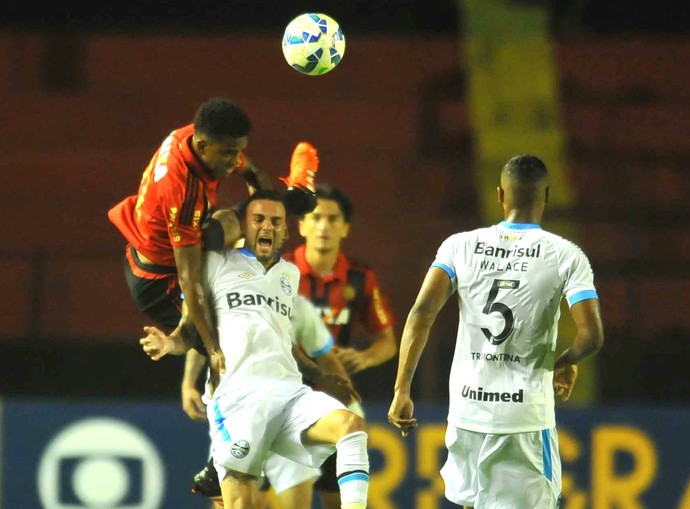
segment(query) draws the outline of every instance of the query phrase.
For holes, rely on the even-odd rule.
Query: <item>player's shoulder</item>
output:
[[[278,264],[284,269],[282,270],[287,270],[299,274],[299,269],[297,265],[292,261],[286,258],[285,256],[281,255],[280,260],[279,258]]]
[[[355,271],[360,272],[365,274],[370,273],[375,273],[375,270],[368,262],[358,258],[354,258],[347,255],[344,256],[347,261],[347,267],[348,271]]]
[[[575,242],[560,235],[552,232],[541,229],[539,233],[543,240],[549,244],[555,249],[562,252],[572,254],[584,254],[584,250]]]

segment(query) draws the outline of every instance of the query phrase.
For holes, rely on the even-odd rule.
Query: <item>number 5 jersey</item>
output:
[[[445,240],[439,248],[432,266],[446,271],[458,296],[459,316],[457,339],[450,377],[450,400],[448,422],[456,427],[484,433],[513,433],[535,431],[555,426],[554,395],[552,384],[561,301],[564,296],[570,306],[587,299],[598,298],[589,261],[579,247],[564,238],[542,230],[539,225],[504,222],[494,226],[456,234]]]

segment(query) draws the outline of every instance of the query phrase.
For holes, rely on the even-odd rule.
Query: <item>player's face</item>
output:
[[[248,142],[248,137],[241,137],[239,138],[226,138],[222,140],[210,140],[206,139],[198,144],[199,151],[202,161],[212,174],[217,178],[227,178],[237,167],[240,163],[240,154],[246,149]]]
[[[336,251],[340,249],[341,241],[349,235],[350,224],[346,222],[340,207],[336,200],[318,199],[316,208],[310,213],[305,215],[299,224],[300,234],[304,237],[308,248],[321,252]]]
[[[245,226],[245,238],[244,247],[253,253],[264,266],[268,267],[274,263],[276,254],[282,246],[286,238],[287,233],[286,212],[283,203],[270,200],[255,200],[248,205]]]

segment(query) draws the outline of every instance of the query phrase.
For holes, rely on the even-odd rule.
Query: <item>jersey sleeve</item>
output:
[[[581,301],[591,299],[598,299],[598,295],[595,288],[593,280],[593,272],[589,260],[581,249],[572,243],[568,243],[562,260],[560,266],[565,269],[565,282],[563,293],[570,307]]]
[[[202,267],[202,284],[207,295],[212,295],[212,291],[218,271],[221,266],[224,254],[222,252],[212,251],[205,252]]]
[[[293,342],[301,346],[307,355],[312,358],[317,358],[329,352],[335,343],[329,330],[323,321],[318,311],[313,304],[301,295],[297,295],[294,299],[293,304],[292,326],[293,336]]]
[[[457,275],[455,261],[455,255],[457,248],[457,236],[453,236],[446,239],[441,245],[438,250],[435,258],[430,267],[435,267],[440,269],[447,273],[451,281],[453,291],[457,291]]]
[[[162,177],[158,185],[162,186],[159,194],[160,200],[160,206],[166,222],[170,242],[173,247],[180,247],[202,243],[202,218],[205,207],[205,197],[200,179],[186,170],[181,174],[174,171],[170,171]]]
[[[386,328],[393,326],[394,322],[393,314],[388,300],[381,290],[376,275],[373,270],[367,270],[365,276],[364,292],[362,304],[363,311],[364,325],[369,332],[377,332]]]

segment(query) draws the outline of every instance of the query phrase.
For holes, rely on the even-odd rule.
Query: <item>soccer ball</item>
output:
[[[284,56],[289,65],[301,73],[312,76],[325,74],[335,68],[341,61],[345,52],[345,37],[338,23],[334,19],[327,15],[319,13],[305,13],[294,18],[286,27],[282,42],[282,48]]]

